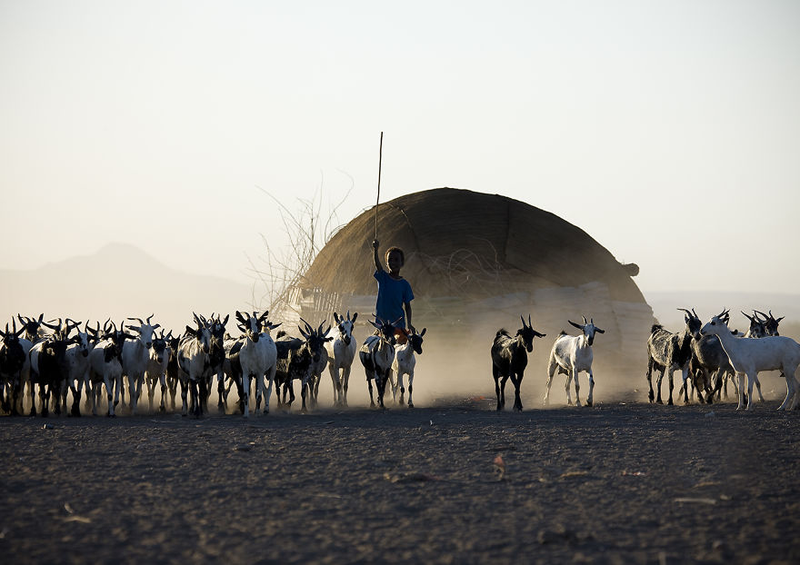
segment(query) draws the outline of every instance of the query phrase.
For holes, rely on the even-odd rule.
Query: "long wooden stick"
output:
[[[377,240],[378,230],[378,208],[380,200],[381,173],[382,159],[382,151],[383,133],[382,131],[380,137],[379,160],[378,182],[377,185],[377,196],[374,219],[374,239]]]

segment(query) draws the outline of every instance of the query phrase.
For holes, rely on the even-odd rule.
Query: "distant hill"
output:
[[[251,309],[251,290],[249,286],[220,277],[196,275],[175,270],[161,263],[137,247],[125,244],[109,244],[91,255],[80,256],[27,271],[0,270],[0,324],[11,320],[13,315],[36,316],[43,312],[47,318],[68,317],[78,320],[105,321],[109,316],[117,322],[129,316],[144,318],[155,313],[154,321],[169,329],[182,331],[185,325],[192,323],[192,311],[208,316],[213,312],[233,314],[236,309]]]
[[[754,309],[764,312],[772,311],[776,317],[784,316],[785,320],[781,322],[781,327],[791,331],[781,333],[794,337],[799,333],[797,328],[800,328],[800,294],[784,294],[745,292],[719,292],[699,291],[695,292],[645,292],[645,298],[653,309],[655,317],[671,331],[677,331],[683,324],[683,313],[676,308],[694,308],[699,317],[704,321],[725,308],[731,309],[731,327],[746,331],[748,322],[740,311],[750,313]]]

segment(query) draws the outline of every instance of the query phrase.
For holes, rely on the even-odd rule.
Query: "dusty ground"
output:
[[[311,415],[277,412],[257,418],[211,415],[199,420],[174,415],[107,418],[0,418],[2,457],[0,465],[0,553],[5,563],[191,563],[195,562],[268,563],[800,563],[800,413],[778,413],[774,399],[751,413],[737,413],[731,403],[708,406],[655,406],[639,403],[602,402],[592,408],[527,409],[522,413],[496,413],[489,399],[440,401],[435,407],[379,411],[322,409]]]

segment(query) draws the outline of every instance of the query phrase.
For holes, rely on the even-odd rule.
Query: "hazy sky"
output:
[[[342,224],[375,203],[379,136],[385,131],[381,201],[441,185],[507,195],[554,213],[584,229],[621,261],[639,263],[641,290],[740,290],[797,293],[800,283],[800,2],[769,0],[436,2],[110,1],[0,1],[0,269],[26,269],[94,251],[109,241],[130,242],[178,269],[248,281],[248,258],[264,257],[262,234],[279,248],[286,240],[275,204],[259,186],[296,211],[298,199],[319,199],[324,210],[345,199],[337,215]]]

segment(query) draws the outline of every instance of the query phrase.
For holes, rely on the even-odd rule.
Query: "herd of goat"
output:
[[[338,336],[330,336],[332,326],[323,329],[324,322],[315,328],[303,319],[298,329],[301,337],[292,337],[281,331],[273,338],[272,333],[279,325],[268,321],[267,314],[235,312],[240,337],[233,337],[225,330],[230,317],[193,315],[194,326],[187,325],[183,334],[176,337],[151,319],[131,318],[118,325],[108,319],[102,328],[70,320],[44,321],[43,315],[33,319],[19,315],[0,334],[0,400],[4,412],[14,415],[24,412],[26,390],[31,415],[42,414],[67,412],[68,392],[73,396],[69,414],[80,416],[82,395],[86,396],[87,409],[96,416],[105,394],[108,416],[116,416],[116,407],[125,400],[126,383],[130,410],[135,416],[142,395],[147,391],[150,411],[153,407],[156,389],[160,385],[160,410],[174,409],[179,383],[183,414],[201,415],[207,407],[215,376],[217,386],[219,411],[226,412],[230,390],[237,387],[239,412],[249,417],[252,396],[256,412],[268,413],[272,391],[275,386],[279,408],[295,401],[293,381],[301,381],[302,411],[316,406],[322,373],[328,368],[332,379],[335,404],[346,407],[350,373],[358,348],[352,332],[358,314],[333,315]],[[404,376],[408,375],[408,406],[413,407],[412,392],[416,355],[421,354],[425,328],[419,333],[403,332],[399,344],[398,331],[391,323],[378,320],[370,322],[376,329],[357,352],[367,375],[371,404],[383,407],[387,383],[396,401],[405,404]],[[373,380],[377,389],[377,402],[373,390]]]
[[[160,386],[160,411],[175,410],[179,383],[183,414],[201,415],[207,408],[215,377],[220,411],[227,411],[229,392],[236,387],[239,413],[249,417],[251,400],[256,414],[268,412],[274,386],[279,407],[290,406],[295,399],[293,381],[300,380],[303,411],[316,406],[321,378],[327,367],[332,381],[334,405],[346,407],[350,373],[357,353],[366,375],[371,405],[383,408],[387,383],[397,404],[405,404],[404,375],[408,377],[408,407],[413,407],[412,391],[416,356],[422,353],[424,330],[418,333],[399,330],[386,320],[368,321],[376,329],[359,347],[352,333],[358,314],[333,315],[336,331],[324,322],[315,328],[303,319],[298,338],[274,330],[280,325],[269,321],[266,314],[235,312],[240,337],[232,337],[225,329],[230,317],[193,315],[194,326],[187,326],[179,337],[167,332],[151,319],[131,318],[117,325],[109,319],[102,327],[69,319],[49,321],[18,315],[0,334],[0,401],[3,411],[12,415],[24,413],[26,393],[31,415],[66,412],[71,392],[70,415],[81,415],[81,399],[85,393],[85,409],[95,414],[105,398],[107,415],[113,417],[120,402],[127,403],[134,416],[143,393],[147,392],[150,410],[154,409],[155,391]],[[731,379],[740,399],[737,408],[752,408],[754,384],[762,401],[758,372],[777,370],[786,381],[787,394],[779,409],[795,409],[800,399],[800,387],[795,374],[800,362],[800,343],[778,334],[779,318],[754,310],[746,335],[728,329],[729,313],[726,309],[704,325],[693,310],[679,309],[685,313],[685,329],[674,334],[655,324],[647,341],[649,401],[662,403],[661,384],[665,374],[670,382],[668,404],[673,404],[673,373],[681,370],[684,400],[688,403],[691,386],[701,402],[710,402]],[[585,405],[593,405],[593,340],[605,331],[584,317],[583,324],[568,322],[581,332],[575,337],[562,331],[552,346],[548,362],[545,404],[549,402],[551,384],[556,372],[566,375],[565,388],[568,404],[572,403],[569,386],[574,385],[576,405],[581,406],[579,373],[587,372],[589,387]],[[513,336],[501,328],[491,344],[491,359],[498,411],[505,408],[505,384],[510,378],[515,390],[514,410],[522,410],[520,388],[534,340],[546,336],[533,328],[530,317]],[[654,394],[652,379],[655,371],[658,375]]]

